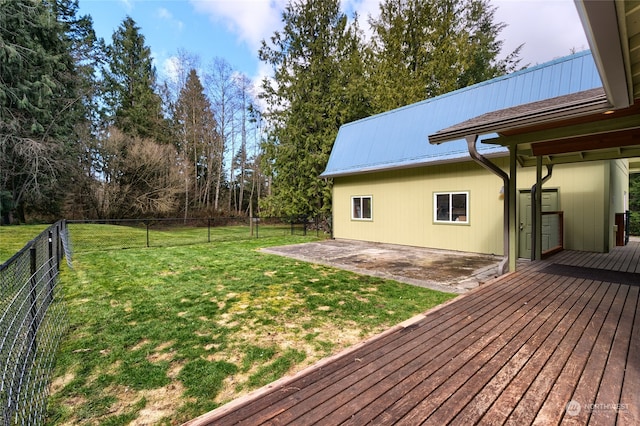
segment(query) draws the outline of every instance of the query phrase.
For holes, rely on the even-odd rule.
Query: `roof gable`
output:
[[[460,140],[440,145],[428,144],[428,136],[442,129],[483,114],[511,107],[601,87],[601,81],[591,53],[585,51],[490,80],[433,98],[343,125],[338,132],[326,169],[321,176],[332,177],[399,168],[414,167],[436,163],[460,161],[469,158],[466,141]],[[478,149],[484,155],[506,155],[506,148],[478,143]]]

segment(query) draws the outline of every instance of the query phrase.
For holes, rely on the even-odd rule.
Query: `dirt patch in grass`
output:
[[[70,383],[72,382],[75,377],[75,373],[71,372],[68,372],[63,376],[56,377],[51,384],[51,394],[55,394],[61,390]]]
[[[175,382],[165,387],[141,392],[141,396],[145,398],[146,402],[145,406],[140,410],[137,418],[129,425],[146,425],[155,424],[164,419],[171,419],[173,415],[182,403],[181,398],[184,391],[184,388],[180,382]]]

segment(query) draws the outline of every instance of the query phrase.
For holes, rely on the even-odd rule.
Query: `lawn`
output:
[[[21,225],[19,226],[0,226],[0,264],[6,261],[17,252],[24,247],[27,243],[40,234],[43,230],[47,229],[50,225]]]
[[[454,296],[378,278],[370,277],[259,252],[260,247],[307,242],[317,238],[290,235],[257,239],[241,239],[172,247],[98,251],[83,251],[75,241],[74,269],[65,269],[60,277],[68,307],[69,330],[58,356],[48,411],[48,424],[178,424],[202,414],[287,374],[291,374]],[[137,238],[133,229],[127,237]]]

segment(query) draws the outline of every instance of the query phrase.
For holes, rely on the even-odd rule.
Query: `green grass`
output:
[[[313,241],[314,237],[288,236],[253,239],[238,239],[234,240],[175,247],[100,251],[81,251],[81,244],[75,241],[74,270],[63,270],[61,281],[68,307],[69,332],[59,351],[48,411],[48,424],[126,424],[139,417],[149,424],[176,424],[193,418],[284,375],[292,373],[455,296],[378,278],[370,277],[258,252],[261,247]],[[92,229],[91,225],[73,225]],[[129,230],[128,238],[137,237]]]
[[[8,260],[12,256],[26,245],[30,241],[37,236],[50,225],[17,225],[15,226],[0,226],[0,264]]]

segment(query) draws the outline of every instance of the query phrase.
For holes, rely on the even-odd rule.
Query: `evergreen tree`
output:
[[[5,206],[12,205],[20,221],[25,221],[27,211],[43,214],[59,215],[63,197],[70,184],[69,177],[76,168],[78,153],[76,127],[83,117],[79,79],[71,52],[74,45],[73,34],[79,34],[73,26],[76,21],[77,1],[61,0],[49,2],[26,0],[1,0],[0,5],[0,190],[6,199],[10,193],[11,202],[3,202]],[[90,31],[90,24],[85,24],[85,29]]]
[[[112,44],[106,47],[106,66],[102,68],[103,82],[103,103],[106,107],[105,117],[96,155],[97,162],[96,167],[100,177],[99,210],[101,216],[107,215],[119,217],[144,216],[169,213],[175,208],[178,191],[176,184],[176,151],[173,145],[175,138],[170,122],[165,116],[167,112],[161,96],[157,93],[156,74],[152,62],[151,53],[139,28],[131,17],[127,17],[112,36]],[[154,149],[163,153],[164,159],[152,154]]]
[[[129,135],[144,138],[151,138],[159,142],[171,142],[168,123],[163,114],[162,100],[156,92],[156,72],[152,62],[151,52],[149,47],[145,45],[145,39],[135,21],[130,17],[126,17],[118,29],[113,33],[111,45],[107,46],[106,51],[108,65],[103,71],[105,82],[105,100],[108,107],[107,115],[110,123]]]
[[[502,60],[497,59],[503,43],[497,37],[506,24],[494,22],[495,7],[490,6],[488,0],[385,0],[380,6],[379,18],[369,20],[374,33],[369,50],[372,78],[375,88],[375,107],[377,111],[384,111],[426,99],[495,77],[514,70],[518,65],[519,48]]]
[[[272,192],[263,205],[270,214],[306,217],[330,209],[330,189],[326,181],[318,177],[325,167],[339,127],[342,123],[370,114],[361,98],[366,93],[356,93],[358,82],[363,80],[357,27],[348,25],[346,16],[339,11],[339,0],[294,0],[288,4],[283,13],[284,29],[272,35],[270,45],[263,41],[259,54],[261,60],[273,66],[275,82],[264,80],[262,95],[268,105],[264,115],[270,123],[269,137],[264,146],[264,162],[265,170],[273,176]]]

